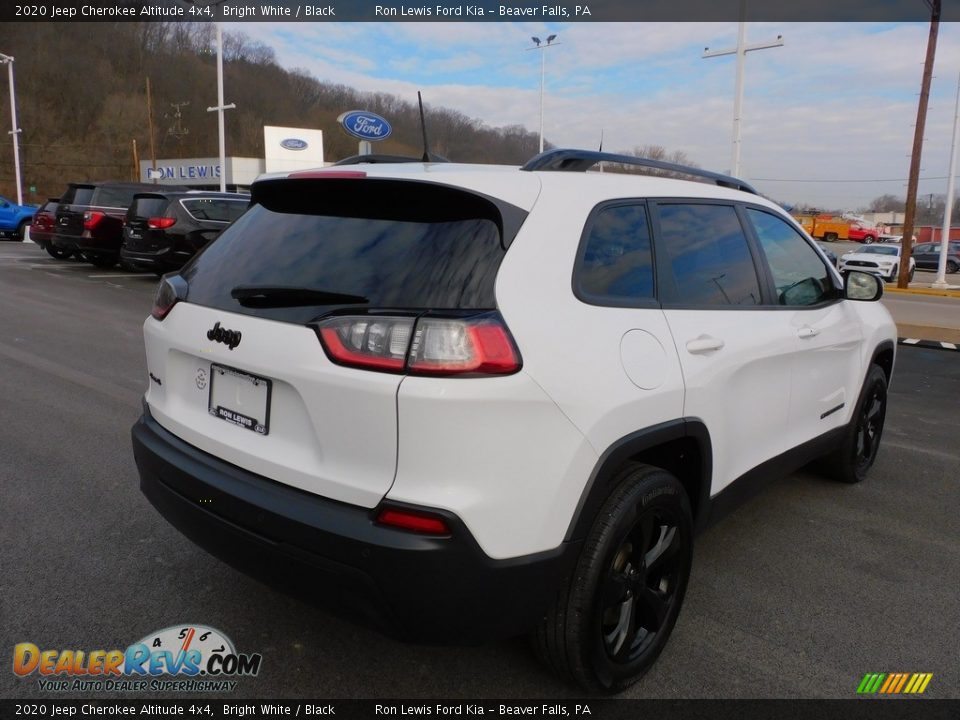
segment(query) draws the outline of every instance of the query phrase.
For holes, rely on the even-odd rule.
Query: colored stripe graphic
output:
[[[855,691],[859,694],[920,694],[924,693],[932,678],[932,673],[866,673]]]

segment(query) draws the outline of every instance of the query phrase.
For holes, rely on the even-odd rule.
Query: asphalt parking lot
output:
[[[183,623],[199,623],[223,630],[242,651],[264,654],[260,676],[241,681],[234,697],[335,698],[426,697],[572,697],[579,694],[541,668],[524,638],[473,648],[439,648],[404,645],[325,614],[246,578],[198,549],[162,520],[140,493],[128,438],[146,381],[140,326],[150,309],[156,277],[50,259],[35,245],[4,243],[0,247],[0,531],[0,649],[8,654],[19,641],[57,649],[120,649],[156,630]],[[839,486],[805,471],[772,482],[768,490],[704,533],[698,540],[686,602],[671,642],[653,671],[626,695],[655,698],[851,698],[866,672],[933,672],[926,697],[960,697],[960,416],[960,353],[900,347],[884,442],[870,480],[858,486]],[[15,678],[8,663],[0,673],[0,698],[42,697],[35,677]]]

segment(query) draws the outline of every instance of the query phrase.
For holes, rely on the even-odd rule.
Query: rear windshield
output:
[[[90,205],[93,194],[95,189],[94,186],[84,185],[70,185],[60,200],[61,203],[67,205]]]
[[[249,204],[248,200],[235,200],[219,198],[195,198],[182,200],[181,204],[194,219],[200,220],[222,222],[233,222],[246,210]]]
[[[494,309],[494,281],[505,252],[500,207],[489,200],[463,191],[420,183],[369,180],[361,181],[274,181],[253,196],[255,205],[216,239],[182,273],[189,284],[187,301],[201,305],[295,322],[306,322],[328,311],[332,306],[246,308],[231,296],[231,289],[241,286],[302,288],[365,298],[358,309]]]
[[[148,196],[144,197],[138,197],[133,200],[128,213],[128,217],[133,218],[145,218],[158,217],[163,215],[169,202],[167,198],[155,196]]]
[[[124,187],[117,187],[106,185],[97,188],[92,205],[99,207],[118,208],[127,209],[131,203],[134,196],[138,191],[136,188]]]

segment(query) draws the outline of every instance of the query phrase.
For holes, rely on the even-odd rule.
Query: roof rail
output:
[[[566,149],[553,149],[539,154],[528,161],[520,170],[527,171],[559,171],[584,172],[600,162],[609,162],[658,169],[711,180],[719,186],[731,188],[755,194],[759,194],[750,184],[737,178],[692,167],[647,158],[588,150]]]
[[[410,163],[424,163],[423,157],[412,157],[393,155],[369,154],[367,155],[357,155],[345,158],[332,165],[341,166],[363,164]],[[428,157],[430,162],[450,162],[446,158],[432,154]]]

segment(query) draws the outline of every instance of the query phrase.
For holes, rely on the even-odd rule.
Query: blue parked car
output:
[[[0,196],[0,237],[21,240],[25,238],[26,232],[38,207],[31,205],[21,205]]]

